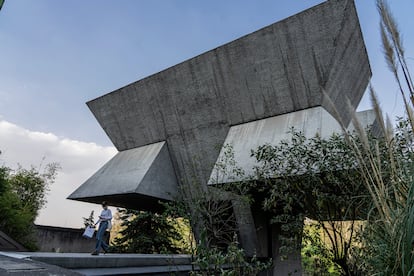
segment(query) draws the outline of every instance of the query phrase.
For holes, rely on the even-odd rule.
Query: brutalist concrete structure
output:
[[[156,209],[158,200],[173,200],[178,193],[179,184],[197,181],[204,185],[215,184],[209,180],[226,139],[239,144],[238,151],[251,151],[241,145],[251,145],[252,134],[259,133],[262,142],[273,142],[278,140],[271,137],[276,134],[283,135],[288,125],[303,125],[309,135],[322,131],[329,131],[340,128],[326,126],[342,122],[349,125],[352,115],[348,102],[355,109],[362,97],[371,75],[369,64],[353,0],[331,0],[276,23],[153,75],[128,85],[87,103],[98,121],[118,150],[118,154],[68,198],[92,202],[108,201],[115,205],[144,209]],[[261,224],[259,211],[235,207],[235,213],[239,215],[241,243],[247,251],[262,256],[277,256],[277,230],[272,230],[264,238],[256,224]],[[300,273],[300,263],[296,262],[289,265],[278,264],[275,268],[275,275],[286,275],[294,265]],[[242,131],[231,138],[226,138],[238,129],[250,129],[250,134],[244,136]],[[283,126],[278,130],[267,132],[266,127]],[[250,123],[261,129],[248,128]],[[272,134],[267,141],[266,132]],[[238,161],[243,162],[243,153]]]

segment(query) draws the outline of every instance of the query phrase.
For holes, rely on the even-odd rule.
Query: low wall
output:
[[[28,251],[23,246],[18,243],[1,231],[0,232],[0,251]]]
[[[70,253],[74,252],[79,253],[92,252],[95,246],[96,241],[95,238],[89,239],[83,238],[82,236],[84,229],[79,229],[56,227],[51,226],[35,225],[35,235],[37,243],[38,249],[41,252],[53,252]]]

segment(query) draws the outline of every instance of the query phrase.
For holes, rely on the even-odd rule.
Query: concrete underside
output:
[[[100,203],[105,200],[116,206],[125,207],[142,210],[148,209],[153,210],[159,208],[158,201],[163,201],[172,200],[178,197],[178,186],[176,177],[167,146],[165,142],[160,142],[145,146],[120,152],[108,162],[91,177],[80,187],[69,196],[69,199],[75,199],[89,202]]]

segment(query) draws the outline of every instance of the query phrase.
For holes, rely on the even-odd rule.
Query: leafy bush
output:
[[[33,168],[29,170],[19,167],[15,172],[7,167],[0,167],[0,230],[4,232],[30,250],[37,249],[32,236],[34,221],[37,217],[39,210],[46,204],[46,195],[50,184],[53,183],[59,167],[57,164],[48,164],[43,172]]]

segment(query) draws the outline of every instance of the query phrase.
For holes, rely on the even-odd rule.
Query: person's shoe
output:
[[[99,255],[99,252],[98,251],[94,251],[90,254],[93,255]]]

